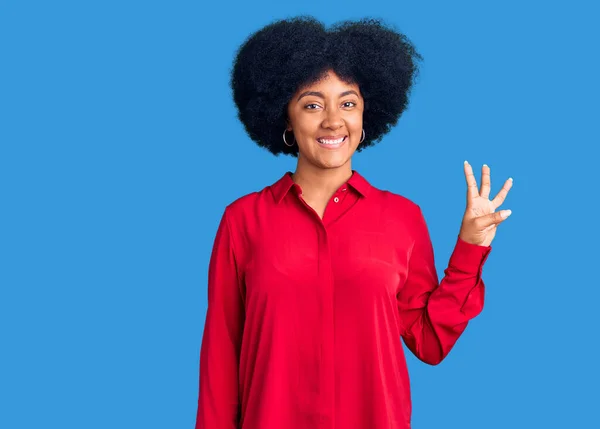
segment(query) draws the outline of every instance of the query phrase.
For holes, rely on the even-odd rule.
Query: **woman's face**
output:
[[[299,89],[293,96],[288,105],[288,122],[287,131],[293,131],[295,140],[299,148],[299,162],[307,162],[318,168],[328,169],[342,167],[348,162],[358,146],[362,136],[362,126],[364,103],[358,85],[344,83],[333,71],[329,71],[326,78],[314,84]],[[287,133],[286,140],[291,141],[291,134]]]

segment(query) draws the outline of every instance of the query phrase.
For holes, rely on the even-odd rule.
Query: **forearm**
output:
[[[400,304],[405,325],[403,336],[406,344],[420,360],[433,365],[437,364],[445,358],[467,326],[468,322],[483,310],[485,286],[481,276],[483,265],[491,250],[490,246],[477,246],[464,242],[459,237],[443,278],[436,287],[419,295],[415,293],[413,299]],[[437,284],[437,275],[430,269],[420,271],[422,284],[429,282]]]

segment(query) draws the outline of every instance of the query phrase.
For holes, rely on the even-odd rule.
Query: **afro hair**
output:
[[[328,31],[321,22],[310,16],[301,16],[276,21],[264,27],[248,37],[237,51],[231,71],[230,83],[239,118],[251,139],[275,155],[284,154],[298,156],[298,146],[289,147],[283,142],[282,133],[286,126],[287,106],[292,96],[298,89],[321,80],[328,70],[332,70],[345,82],[358,84],[364,99],[363,127],[366,131],[366,138],[356,150],[359,151],[376,143],[395,125],[407,106],[409,93],[418,71],[417,61],[423,59],[408,38],[377,19],[364,18],[357,21],[344,21],[333,25]]]

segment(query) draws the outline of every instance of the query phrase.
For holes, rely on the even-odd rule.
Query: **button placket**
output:
[[[335,286],[331,256],[331,244],[327,227],[322,227],[319,236],[319,279],[323,287],[321,296],[322,326],[321,348],[320,379],[321,394],[320,399],[321,403],[319,429],[333,429],[335,426],[334,418],[335,408],[335,387],[334,324],[335,320],[334,315],[334,290]]]

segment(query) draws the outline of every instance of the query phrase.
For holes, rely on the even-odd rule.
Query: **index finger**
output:
[[[473,199],[479,196],[479,194],[476,179],[474,175],[473,170],[470,164],[465,160],[464,163],[464,171],[467,184],[467,200]]]

